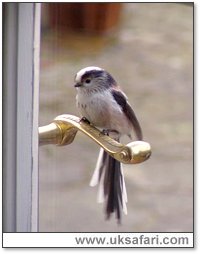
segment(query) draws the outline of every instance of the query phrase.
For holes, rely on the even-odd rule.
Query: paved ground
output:
[[[141,123],[146,141],[150,142],[153,153],[151,159],[141,165],[124,166],[124,170],[128,195],[128,216],[123,216],[122,225],[117,225],[114,217],[109,221],[104,221],[103,206],[95,202],[97,189],[89,187],[89,183],[95,164],[98,153],[98,146],[82,134],[78,134],[72,145],[65,147],[44,146],[40,148],[40,175],[39,182],[40,186],[39,197],[40,231],[80,232],[87,231],[112,231],[153,232],[192,231],[193,225],[193,149],[192,140],[193,130],[192,126],[193,116],[193,78],[192,59],[193,49],[192,6],[172,3],[136,4],[124,4],[123,15],[119,30],[106,37],[95,37],[72,34],[60,35],[56,32],[48,31],[42,34],[41,63],[40,108],[40,125],[48,124],[55,116],[65,113],[78,114],[75,105],[75,90],[73,86],[73,79],[76,72],[85,66],[94,65],[105,68],[116,78],[127,95]]]

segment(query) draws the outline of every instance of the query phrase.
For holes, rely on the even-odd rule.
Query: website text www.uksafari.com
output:
[[[83,246],[87,247],[91,246],[100,247],[156,247],[192,247],[193,245],[193,241],[190,233],[159,233],[155,234],[151,233],[138,234],[130,233],[120,233],[116,234],[110,233],[108,234],[104,233],[106,234],[102,234],[95,236],[91,236],[91,234],[87,236],[87,233],[85,236],[75,237],[75,241],[77,245],[77,246],[84,247]]]

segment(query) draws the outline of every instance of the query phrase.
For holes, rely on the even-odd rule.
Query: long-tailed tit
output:
[[[83,69],[78,72],[75,77],[75,86],[77,90],[76,103],[81,116],[87,119],[91,124],[104,130],[104,133],[110,134],[114,134],[116,141],[123,135],[127,135],[130,137],[134,130],[138,140],[142,140],[142,131],[134,112],[127,100],[127,96],[123,93],[112,76],[106,71],[98,67],[91,66]],[[91,187],[99,183],[99,195],[98,200],[101,202],[106,201],[106,215],[108,219],[114,211],[119,222],[120,221],[121,215],[121,210],[127,213],[126,203],[127,199],[126,189],[124,179],[121,163],[112,157],[101,148],[94,173],[90,183]]]

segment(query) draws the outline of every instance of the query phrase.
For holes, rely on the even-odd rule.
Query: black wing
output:
[[[136,135],[139,141],[143,139],[142,130],[134,112],[127,100],[127,99],[123,93],[117,90],[112,90],[112,94],[117,103],[118,103],[127,117],[128,119],[132,124],[135,131]]]

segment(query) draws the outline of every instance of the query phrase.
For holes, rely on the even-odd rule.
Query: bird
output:
[[[142,130],[138,120],[130,104],[126,95],[122,90],[111,74],[102,68],[94,66],[90,66],[82,69],[76,73],[74,86],[77,90],[76,99],[76,105],[81,116],[81,119],[100,129],[103,134],[111,136],[117,141],[119,141],[121,137],[125,135],[132,139],[134,134],[138,141],[143,139]],[[99,184],[98,195],[98,202],[105,202],[105,213],[106,219],[109,219],[114,212],[118,223],[121,223],[122,211],[127,215],[127,195],[123,171],[121,163],[112,157],[101,147],[94,172],[90,182],[90,186],[95,186]]]

